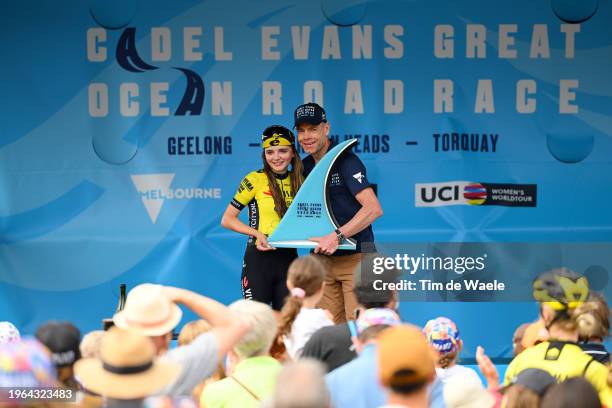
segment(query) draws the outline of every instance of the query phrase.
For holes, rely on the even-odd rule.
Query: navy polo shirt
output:
[[[327,181],[327,192],[329,199],[330,209],[339,226],[346,224],[361,209],[361,204],[356,200],[355,196],[364,189],[372,186],[367,179],[366,168],[360,159],[350,150],[342,153],[331,168],[330,175]],[[374,242],[374,237],[371,225],[349,238],[356,240],[357,244],[357,251],[361,253],[361,242],[370,243]],[[303,159],[304,172],[304,176],[307,177],[313,169],[315,165],[314,159],[310,154]],[[348,251],[338,250],[334,255],[343,255],[354,253],[354,251]],[[335,146],[331,143],[329,149]]]

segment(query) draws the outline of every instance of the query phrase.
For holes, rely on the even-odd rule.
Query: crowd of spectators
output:
[[[509,342],[515,355],[502,376],[480,346],[476,353],[477,369],[460,364],[464,340],[452,316],[433,317],[422,328],[410,323],[410,316],[399,316],[397,293],[389,290],[375,291],[370,281],[356,278],[354,292],[359,305],[352,320],[334,325],[327,311],[316,307],[323,292],[325,268],[313,255],[296,259],[289,268],[287,285],[290,293],[280,314],[267,305],[251,300],[238,300],[228,307],[206,296],[184,289],[147,283],[136,286],[128,294],[125,308],[113,317],[114,326],[107,331],[97,330],[81,336],[80,330],[68,321],[49,321],[37,329],[34,336],[21,336],[17,327],[9,322],[0,322],[0,406],[166,407],[365,408],[387,407],[434,408],[577,408],[612,407],[610,356],[604,344],[609,334],[610,309],[604,296],[590,291],[586,278],[563,267],[543,273],[533,282],[534,294],[541,314],[518,328]],[[15,398],[16,389],[45,389],[70,391],[69,399]],[[171,339],[183,316],[183,306],[199,318],[182,326],[176,345]]]

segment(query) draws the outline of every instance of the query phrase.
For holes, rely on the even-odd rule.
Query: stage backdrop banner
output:
[[[418,1],[219,1],[42,1],[2,2],[0,17],[0,80],[0,320],[11,320],[27,334],[48,319],[70,319],[84,331],[98,328],[114,312],[120,283],[154,282],[190,288],[228,303],[240,297],[240,274],[246,238],[222,228],[219,220],[245,174],[261,167],[260,132],[274,123],[291,127],[294,108],[311,100],[325,106],[334,141],[359,140],[353,151],[366,163],[368,179],[374,184],[385,214],[373,226],[378,242],[604,242],[612,240],[612,80],[612,2],[583,2],[572,9],[566,2]],[[509,356],[511,333],[518,324],[538,317],[533,303],[423,303],[403,303],[402,317],[417,324],[442,314],[456,320],[464,335],[467,357],[481,343],[493,357]],[[605,274],[612,266],[600,265]]]

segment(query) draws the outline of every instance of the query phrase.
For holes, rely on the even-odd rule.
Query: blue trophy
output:
[[[341,154],[358,142],[355,138],[338,144],[326,154],[314,168],[305,181],[281,221],[268,240],[269,244],[275,247],[288,248],[313,248],[317,246],[317,242],[309,241],[307,237],[316,237],[325,235],[340,227],[329,208],[326,185],[332,166]],[[338,249],[356,250],[356,242],[348,238],[338,246]]]

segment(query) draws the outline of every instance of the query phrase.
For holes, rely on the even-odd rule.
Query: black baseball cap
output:
[[[80,358],[80,333],[79,329],[69,322],[51,321],[38,328],[35,335],[37,339],[47,347],[51,353],[51,358],[56,367],[70,366]]]
[[[307,123],[317,125],[323,122],[327,122],[326,113],[324,109],[319,105],[315,103],[307,103],[297,107],[294,113],[294,128],[303,123]]]
[[[536,368],[527,368],[520,372],[511,382],[511,384],[519,384],[527,388],[542,397],[550,386],[557,383],[556,379],[551,374],[544,370]]]

